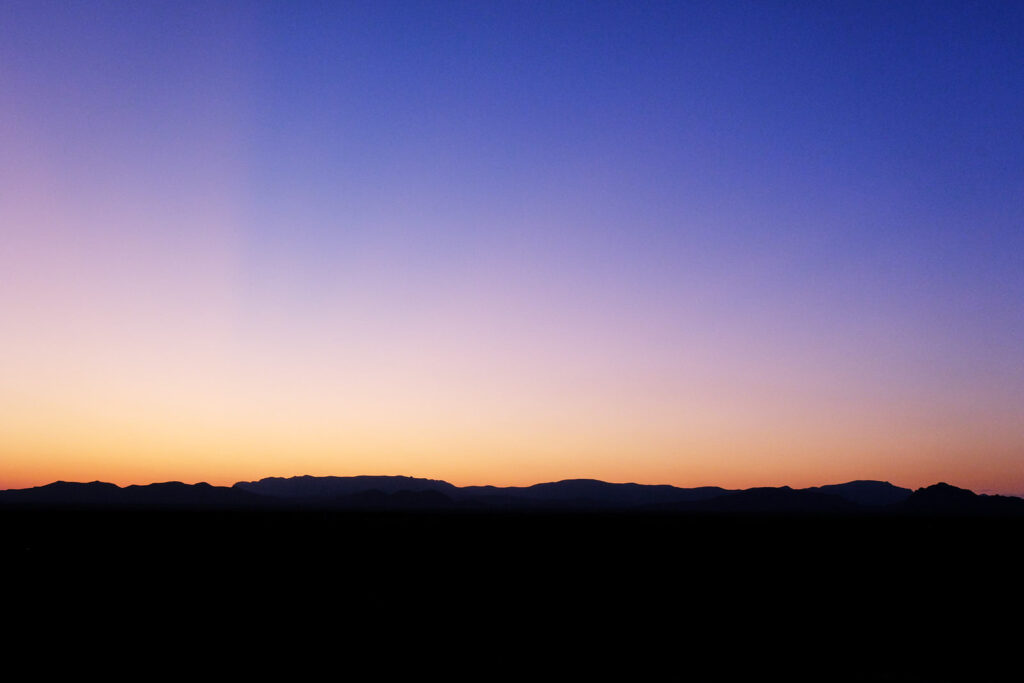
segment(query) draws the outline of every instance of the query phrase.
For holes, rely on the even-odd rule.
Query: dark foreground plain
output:
[[[1017,555],[1024,526],[1020,517],[612,512],[553,512],[134,509],[13,507],[0,510],[8,623],[18,623],[22,640],[58,644],[62,651],[118,656],[146,653],[150,661],[176,662],[215,657],[237,674],[284,660],[293,677],[310,676],[326,660],[336,673],[367,664],[379,673],[485,679],[516,675],[546,680],[599,674],[677,680],[1001,680],[1019,673],[1022,574]]]

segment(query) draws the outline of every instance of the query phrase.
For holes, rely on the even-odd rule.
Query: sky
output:
[[[61,480],[231,482],[268,476],[398,474],[469,484],[522,485],[568,478],[734,487],[823,484],[873,478],[913,487],[944,481],[979,491],[1024,495],[1024,4],[1000,2],[59,2],[8,0],[0,4],[0,489]]]

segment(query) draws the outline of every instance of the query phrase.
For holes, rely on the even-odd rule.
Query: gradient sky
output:
[[[6,0],[0,4],[0,489],[66,480],[231,482],[274,475],[406,474],[469,484],[525,484],[576,477],[696,486],[816,485],[869,477],[915,487],[941,480],[982,491],[1024,494],[1024,4],[1008,2],[247,2],[56,2]]]

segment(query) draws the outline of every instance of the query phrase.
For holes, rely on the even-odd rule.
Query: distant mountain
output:
[[[401,476],[362,476],[340,477],[331,476],[317,477],[305,475],[287,478],[271,477],[249,482],[237,482],[232,488],[271,497],[298,499],[333,498],[374,490],[387,494],[396,493],[400,491],[437,491],[447,495],[456,493],[458,488],[445,481]]]
[[[85,483],[58,481],[53,483],[33,488],[0,491],[0,502],[7,503],[61,505],[95,505],[110,504],[119,500],[121,489],[115,484],[97,481]]]
[[[227,487],[217,487],[204,482],[192,485],[176,482],[157,483],[146,485],[133,485],[123,488],[111,483],[102,482],[80,483],[58,481],[44,486],[17,490],[0,491],[0,504],[61,506],[120,507],[129,506],[212,508],[265,506],[266,500],[259,496]]]
[[[569,505],[585,507],[607,507],[622,508],[671,503],[689,502],[713,498],[731,492],[718,487],[680,488],[668,485],[644,485],[632,483],[615,484],[591,479],[575,479],[533,485],[528,487],[469,486],[458,489],[461,498],[474,500],[486,505],[504,504],[515,507],[532,506]]]
[[[714,512],[741,513],[783,513],[787,514],[808,513],[848,513],[857,511],[861,506],[837,493],[827,493],[812,489],[793,489],[787,486],[753,488],[735,492],[703,502],[697,509]]]
[[[191,485],[180,482],[166,482],[146,485],[131,485],[122,489],[120,494],[124,503],[131,505],[140,505],[206,507],[242,507],[263,506],[267,502],[262,498],[251,493],[229,487],[213,486],[204,482]]]
[[[787,486],[782,487],[763,487],[734,491],[728,491],[721,495],[700,500],[687,501],[648,506],[644,508],[652,511],[739,514],[849,514],[868,509],[835,493],[825,493],[815,489],[793,489]]]
[[[597,510],[678,513],[769,514],[846,514],[869,513],[925,515],[997,515],[1024,516],[1024,500],[1014,497],[981,495],[943,483],[912,491],[881,481],[858,481],[800,489],[785,486],[732,490],[715,487],[682,488],[673,486],[607,482],[590,479],[573,479],[521,487],[470,486],[460,488],[441,480],[398,476],[302,477],[274,477],[238,483],[230,487],[169,482],[122,487],[104,482],[79,483],[62,481],[27,489],[0,491],[0,505],[45,506],[196,508],[241,508],[366,510],[593,511]]]
[[[941,482],[934,485],[917,489],[898,507],[901,511],[917,514],[963,516],[1001,516],[1008,515],[1015,516],[1024,515],[1024,499],[1015,497],[994,495],[980,495],[968,490]]]
[[[829,485],[804,489],[808,491],[817,491],[837,495],[849,501],[862,505],[869,506],[890,505],[902,502],[908,498],[912,493],[911,489],[895,486],[889,482],[868,480],[858,480],[842,484]]]
[[[402,492],[431,492],[443,495],[449,500],[467,506],[520,509],[578,507],[603,507],[621,508],[660,503],[702,500],[727,493],[726,489],[711,487],[687,489],[666,485],[616,484],[590,479],[567,480],[520,487],[471,486],[457,487],[445,481],[401,476],[375,476],[329,477],[298,476],[289,478],[272,477],[250,482],[237,482],[234,488],[266,496],[309,502],[330,502],[334,505],[346,504],[345,498],[372,491],[384,494],[396,494]]]

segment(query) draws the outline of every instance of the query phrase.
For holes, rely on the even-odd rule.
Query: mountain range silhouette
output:
[[[60,481],[38,487],[0,491],[0,505],[231,509],[337,509],[374,510],[378,509],[523,512],[534,511],[601,511],[666,513],[679,512],[741,514],[829,514],[1024,515],[1024,499],[1010,496],[982,495],[944,483],[912,490],[881,481],[859,480],[846,483],[798,489],[782,486],[733,490],[710,486],[691,488],[579,479],[542,483],[526,487],[458,486],[439,480],[399,476],[300,477],[272,477],[234,484],[230,487],[170,482],[125,486],[97,481],[86,483]]]
[[[592,655],[583,661],[605,666],[593,652],[626,647],[636,667],[653,651],[686,658],[684,680],[837,680],[876,681],[1007,680],[978,674],[1018,664],[1017,631],[1002,618],[1019,612],[1019,569],[1015,542],[1024,527],[1024,498],[982,495],[944,483],[912,490],[881,481],[856,481],[816,487],[686,488],[575,479],[522,487],[456,486],[441,480],[392,476],[298,477],[244,481],[231,486],[169,482],[124,487],[104,482],[57,482],[33,488],[0,491],[0,558],[14,595],[47,624],[72,613],[70,599],[87,595],[89,628],[104,634],[103,622],[145,624],[122,616],[143,611],[176,635],[208,626],[207,641],[217,644],[230,629],[300,634],[303,623],[333,647],[339,622],[391,639],[396,626],[411,624],[416,642],[508,643],[511,658],[540,642],[561,645],[574,633]],[[956,664],[948,653],[959,654],[966,676],[949,677]],[[55,606],[42,610],[37,601],[54,595]]]

